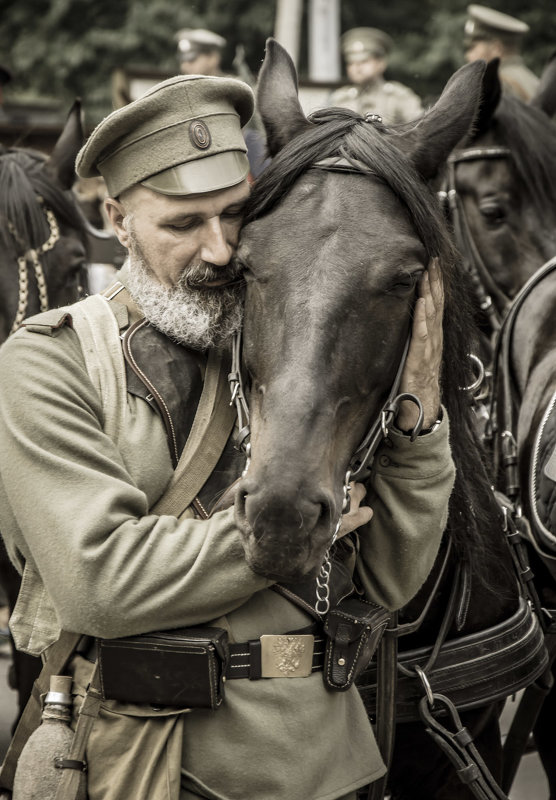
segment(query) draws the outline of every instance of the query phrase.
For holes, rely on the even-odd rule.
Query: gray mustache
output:
[[[225,267],[217,266],[207,262],[203,262],[188,269],[184,277],[186,286],[193,288],[201,287],[208,283],[215,281],[225,281],[232,282],[241,277],[242,273],[242,268],[238,265],[232,262]]]

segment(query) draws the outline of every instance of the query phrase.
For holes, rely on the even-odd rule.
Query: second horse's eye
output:
[[[504,208],[499,203],[491,202],[484,202],[479,207],[479,211],[487,223],[493,226],[500,225],[506,220],[506,214]]]

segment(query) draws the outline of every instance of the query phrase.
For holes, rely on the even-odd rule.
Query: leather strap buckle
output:
[[[292,678],[307,677],[312,674],[313,655],[315,639],[314,635],[308,634],[284,634],[282,635],[264,635],[260,637],[261,647],[261,672],[263,678]]]

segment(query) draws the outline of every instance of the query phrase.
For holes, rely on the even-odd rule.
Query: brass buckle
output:
[[[275,677],[282,678],[309,677],[312,673],[312,663],[315,637],[311,635],[291,634],[281,635],[264,635],[260,637],[261,645],[261,672],[263,678],[271,678]]]

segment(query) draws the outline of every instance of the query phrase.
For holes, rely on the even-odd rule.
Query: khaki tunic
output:
[[[422,116],[423,110],[419,97],[409,88],[398,82],[380,80],[367,85],[359,86],[353,85],[342,87],[331,94],[328,105],[348,108],[362,115],[369,113],[377,113],[382,117],[385,124],[395,125],[415,120]]]
[[[240,536],[231,508],[206,521],[153,515],[149,511],[170,481],[172,464],[161,419],[142,399],[127,395],[126,444],[119,449],[103,430],[102,402],[88,375],[77,335],[66,326],[49,336],[21,330],[0,348],[0,526],[15,564],[29,567],[33,590],[23,594],[12,629],[20,645],[37,654],[50,644],[60,629],[108,638],[153,630],[210,623],[227,627],[233,641],[244,641],[268,633],[279,634],[305,626],[312,620],[301,610],[268,588],[271,582],[251,571],[244,559]],[[336,693],[325,689],[320,672],[307,678],[227,681],[225,703],[216,711],[180,712],[106,702],[94,726],[87,751],[90,800],[178,800],[181,766],[191,793],[221,800],[335,800],[380,777],[385,771],[358,690]],[[407,602],[421,586],[434,562],[444,526],[455,472],[448,445],[448,423],[445,419],[435,432],[411,444],[408,438],[393,432],[390,447],[382,447],[375,464],[372,496],[373,520],[361,537],[360,574],[371,599],[394,610]],[[74,661],[76,686],[83,692],[92,666],[78,656]]]
[[[528,103],[536,93],[540,82],[539,78],[527,67],[520,56],[516,55],[511,57],[504,58],[501,62],[499,68],[499,75],[503,86],[507,88],[520,99],[524,102]]]

